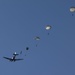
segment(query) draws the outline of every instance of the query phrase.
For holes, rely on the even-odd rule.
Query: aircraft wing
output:
[[[9,60],[11,60],[13,59],[6,57],[2,57]]]
[[[24,60],[22,59],[15,59],[16,61],[20,60]]]

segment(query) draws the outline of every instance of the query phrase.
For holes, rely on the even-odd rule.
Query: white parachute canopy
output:
[[[70,12],[72,13],[72,17],[74,15],[75,11],[75,7],[70,7]]]
[[[70,12],[75,12],[75,7],[70,7]]]
[[[50,30],[52,27],[50,25],[46,25],[46,30]]]
[[[50,30],[52,27],[53,26],[47,25],[46,25],[45,29],[48,30]],[[48,34],[49,36],[49,31]]]

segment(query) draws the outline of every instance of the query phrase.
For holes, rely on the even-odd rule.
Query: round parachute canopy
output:
[[[40,37],[36,36],[34,39],[34,40],[39,41],[40,39]],[[38,42],[36,45],[37,48],[38,44]]]
[[[50,30],[52,27],[49,25],[47,25],[46,28],[46,30]]]
[[[70,12],[75,12],[75,7],[70,7]]]
[[[33,39],[37,40],[40,40],[40,37],[37,36]]]

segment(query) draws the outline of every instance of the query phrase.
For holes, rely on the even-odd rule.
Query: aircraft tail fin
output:
[[[12,54],[16,56],[20,54],[17,54],[16,52]]]

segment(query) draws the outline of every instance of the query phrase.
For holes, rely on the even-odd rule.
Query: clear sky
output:
[[[75,1],[73,0],[0,0],[0,75],[75,75],[75,12],[73,17],[72,14],[69,10],[71,6],[75,6]],[[18,58],[22,58],[25,60],[14,62],[10,62],[7,60],[3,58],[3,56],[12,57],[12,55],[15,51],[18,53],[20,53],[20,51],[24,52],[20,55],[16,57]],[[46,31],[44,27],[48,24],[52,26],[52,29],[48,31]],[[41,40],[37,41],[33,39],[35,36],[39,36]],[[26,53],[26,47],[29,47],[29,49]],[[36,48],[36,45],[38,42],[38,46]],[[51,34],[47,35],[48,32]],[[27,54],[27,56],[24,55]]]

